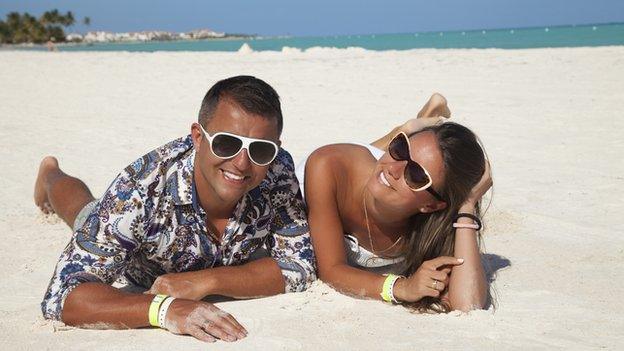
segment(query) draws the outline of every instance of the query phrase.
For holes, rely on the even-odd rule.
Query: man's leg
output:
[[[441,117],[450,118],[451,112],[448,106],[446,98],[440,94],[434,93],[421,109],[418,113],[416,118],[410,119],[403,124],[394,128],[390,132],[379,139],[370,144],[382,150],[386,150],[389,143],[395,135],[402,131],[409,135],[414,132],[421,129],[429,123],[422,123],[422,118],[432,118]],[[431,120],[431,123],[435,123],[436,121]]]
[[[79,179],[66,174],[59,168],[58,161],[55,157],[47,156],[41,161],[34,190],[34,200],[36,205],[45,213],[55,213],[62,219],[72,228],[77,215],[85,205],[94,200],[94,198],[86,184]]]

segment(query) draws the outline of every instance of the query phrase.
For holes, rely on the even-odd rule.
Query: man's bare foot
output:
[[[451,118],[451,113],[447,101],[445,97],[438,93],[434,93],[427,102],[422,108],[417,115],[417,118],[436,117],[442,117]]]
[[[47,178],[54,172],[61,172],[59,168],[58,161],[55,157],[47,156],[41,161],[35,185],[34,194],[34,201],[36,205],[40,208],[43,213],[47,214],[54,213],[54,211],[49,201],[46,188],[49,179]]]

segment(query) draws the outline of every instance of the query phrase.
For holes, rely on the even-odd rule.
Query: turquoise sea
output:
[[[136,51],[143,52],[166,51],[237,51],[245,42],[255,51],[279,51],[285,47],[296,48],[304,50],[313,47],[331,47],[336,48],[359,47],[370,50],[403,50],[419,48],[494,48],[513,49],[555,47],[567,47],[624,45],[624,22],[614,24],[606,24],[510,29],[412,33],[327,36],[313,37],[272,37],[248,39],[236,39],[125,43],[113,43],[67,46],[59,47],[63,51]]]

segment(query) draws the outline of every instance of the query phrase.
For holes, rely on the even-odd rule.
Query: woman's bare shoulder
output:
[[[355,159],[368,157],[368,158],[372,157],[369,150],[363,145],[342,143],[344,144],[332,144],[323,146],[317,149],[310,155],[310,159],[314,159],[317,162],[328,162],[337,164],[346,163],[351,163]]]
[[[316,149],[309,157],[306,163],[306,176],[312,176],[318,179],[334,179],[335,183],[348,178],[355,173],[357,173],[357,167],[366,161],[370,161],[374,159],[368,150],[364,146],[353,144],[331,144]]]

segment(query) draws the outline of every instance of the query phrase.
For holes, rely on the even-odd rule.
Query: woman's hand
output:
[[[394,291],[394,295],[397,300],[407,302],[413,302],[418,301],[424,297],[428,296],[433,297],[439,297],[442,291],[444,291],[448,285],[449,275],[453,266],[461,265],[464,259],[458,259],[454,257],[441,256],[434,259],[424,262],[414,274],[404,279],[399,279],[395,284]]]
[[[493,183],[491,175],[491,171],[489,162],[487,159],[486,161],[484,174],[478,183],[473,187],[467,199],[462,207],[474,207],[487,191],[492,187]],[[459,210],[463,213],[464,211]]]

